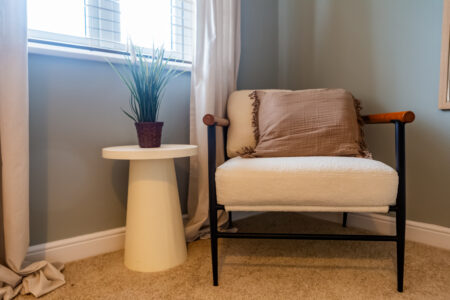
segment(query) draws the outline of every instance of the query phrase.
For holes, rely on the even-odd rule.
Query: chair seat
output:
[[[234,157],[217,168],[216,175],[217,202],[225,206],[228,210],[283,211],[387,211],[388,207],[396,203],[398,180],[397,172],[389,166],[381,162],[369,159],[349,157],[286,157],[264,158],[248,158]]]

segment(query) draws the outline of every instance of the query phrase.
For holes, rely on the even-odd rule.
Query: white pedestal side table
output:
[[[162,145],[158,148],[140,148],[136,145],[104,148],[102,152],[103,158],[121,160],[130,160],[126,225],[125,248],[124,262],[125,266],[132,270],[144,272],[153,272],[165,270],[183,263],[187,256],[185,237],[180,206],[173,158],[193,156],[197,154],[197,145]]]

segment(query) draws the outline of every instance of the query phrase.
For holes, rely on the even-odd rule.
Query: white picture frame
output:
[[[439,95],[439,108],[443,110],[450,110],[450,100],[449,67],[449,62],[450,30],[450,0],[443,0],[443,12],[442,31],[441,54],[440,78]]]

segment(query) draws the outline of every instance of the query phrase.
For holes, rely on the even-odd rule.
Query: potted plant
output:
[[[128,88],[130,92],[129,110],[121,109],[125,114],[135,122],[139,144],[140,148],[147,148],[160,147],[163,122],[157,121],[162,96],[169,80],[175,76],[176,71],[172,66],[168,65],[168,61],[165,57],[165,51],[163,47],[153,49],[151,57],[148,57],[143,54],[141,48],[134,46],[131,42],[130,46],[131,48],[130,55],[124,55],[126,72],[125,74],[120,71],[109,61],[108,62]]]

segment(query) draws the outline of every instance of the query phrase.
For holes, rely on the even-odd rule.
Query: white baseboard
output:
[[[121,227],[112,229],[83,235],[61,240],[30,246],[25,261],[36,261],[44,259],[51,262],[59,262],[66,263],[111,252],[118,251],[124,248],[125,236],[125,227]],[[183,220],[188,218],[188,214],[182,214]]]
[[[27,261],[36,261],[44,259],[51,262],[57,261],[65,263],[120,250],[124,248],[125,232],[125,227],[121,227],[113,229],[47,243],[36,245],[30,247],[26,258]],[[406,223],[406,239],[436,247],[450,250],[450,228],[408,220]],[[395,234],[395,219],[389,216],[374,214],[349,213],[347,222],[347,226],[369,230],[381,234]],[[307,213],[306,215],[338,223],[342,222],[342,214],[332,213]],[[260,212],[233,212],[233,220],[243,219],[255,215],[262,213]]]
[[[51,242],[32,246],[29,249],[26,258],[27,261],[36,261],[44,259],[51,262],[60,262],[65,263],[119,250],[124,248],[125,232],[125,227],[116,228],[108,230],[61,240]]]
[[[406,239],[412,241],[444,249],[450,250],[450,228],[431,224],[408,220],[406,222]],[[368,230],[378,234],[395,235],[395,218],[390,216],[372,213],[365,214],[363,213],[348,213],[347,226]],[[342,213],[309,213],[304,215],[306,215],[333,222],[340,223],[342,222]]]

